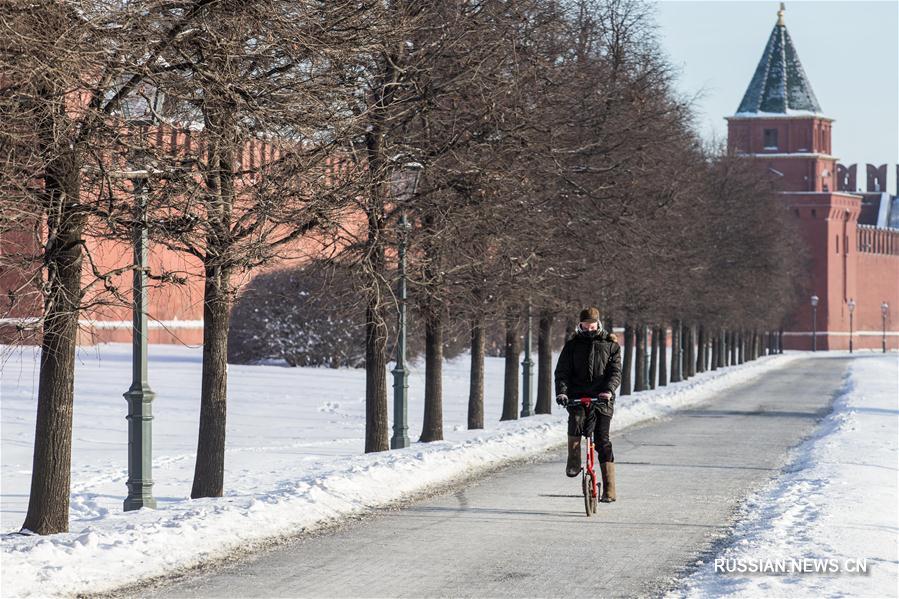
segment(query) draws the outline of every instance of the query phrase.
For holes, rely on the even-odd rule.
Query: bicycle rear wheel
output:
[[[586,515],[589,517],[595,512],[595,501],[592,495],[592,481],[590,480],[590,476],[587,472],[585,467],[582,479],[582,489],[584,497],[584,502]]]

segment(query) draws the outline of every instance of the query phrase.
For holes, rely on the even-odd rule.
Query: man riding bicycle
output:
[[[594,435],[594,441],[599,459],[603,485],[601,502],[616,501],[614,458],[609,433],[614,407],[615,392],[620,384],[621,372],[621,353],[616,335],[603,329],[598,308],[592,307],[581,311],[576,332],[565,344],[559,357],[555,371],[556,402],[568,408],[568,459],[566,467],[566,475],[573,478],[581,472],[581,460],[580,445],[582,436]],[[576,405],[568,407],[569,399],[576,400],[584,397],[596,398],[600,400],[591,406]]]

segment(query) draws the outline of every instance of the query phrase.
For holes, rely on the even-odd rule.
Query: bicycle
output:
[[[595,468],[595,450],[594,443],[592,435],[585,435],[587,442],[584,444],[586,448],[586,459],[584,462],[585,466],[582,470],[582,488],[586,515],[589,517],[596,513],[598,498],[598,483]],[[598,398],[583,397],[579,399],[569,400],[567,407],[583,406],[587,410],[592,409],[593,404],[599,402]]]

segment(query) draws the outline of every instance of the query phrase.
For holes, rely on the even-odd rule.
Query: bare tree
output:
[[[118,231],[133,222],[132,208],[116,201],[109,188],[110,177],[101,175],[110,161],[121,157],[123,123],[118,117],[124,101],[139,93],[143,70],[154,68],[172,41],[194,22],[203,1],[188,2],[179,8],[177,17],[157,28],[143,18],[139,6],[87,1],[77,2],[37,1],[3,5],[0,23],[0,102],[2,106],[3,195],[0,199],[0,235],[12,230],[27,240],[13,252],[4,251],[3,262],[24,274],[13,288],[4,290],[9,299],[8,314],[22,305],[41,308],[31,326],[40,327],[41,355],[34,461],[29,507],[23,527],[43,535],[68,530],[74,363],[79,317],[84,310],[127,301],[115,281],[134,267],[129,264],[107,268],[90,254],[86,240]]]
[[[208,3],[198,11],[205,25],[179,34],[165,54],[166,64],[146,74],[166,93],[168,125],[175,129],[197,129],[195,144],[181,146],[174,154],[153,146],[160,169],[172,173],[155,198],[154,214],[159,224],[157,238],[171,248],[194,256],[201,264],[204,283],[204,336],[200,422],[192,498],[223,495],[227,391],[227,341],[231,306],[246,272],[277,258],[302,257],[302,240],[315,233],[335,229],[344,217],[355,180],[348,170],[347,157],[357,119],[349,110],[355,88],[345,79],[366,43],[366,9],[355,5],[282,2]],[[171,14],[163,8],[154,17],[164,24]]]

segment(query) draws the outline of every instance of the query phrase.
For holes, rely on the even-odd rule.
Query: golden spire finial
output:
[[[780,2],[780,8],[777,13],[778,18],[777,25],[780,26],[784,26],[785,24],[784,20],[785,8],[785,2]]]

